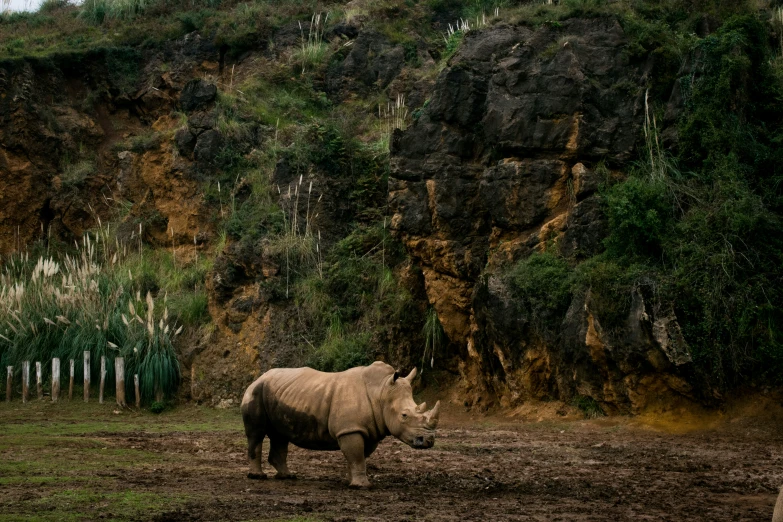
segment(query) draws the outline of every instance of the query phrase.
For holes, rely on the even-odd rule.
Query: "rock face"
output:
[[[556,398],[569,400],[578,395],[594,398],[607,412],[641,411],[658,394],[688,395],[690,391],[679,368],[690,360],[674,317],[655,318],[640,294],[636,296],[626,325],[619,336],[608,336],[598,323],[589,294],[575,297],[555,340],[536,338],[501,275],[502,267],[536,252],[552,248],[575,261],[600,252],[606,228],[596,191],[600,182],[599,163],[615,169],[631,159],[643,114],[639,72],[624,59],[625,34],[613,19],[573,20],[554,28],[534,29],[501,25],[467,34],[461,47],[436,82],[431,100],[411,129],[393,136],[389,202],[393,213],[392,226],[413,257],[422,265],[428,299],[437,311],[448,338],[459,351],[469,404],[497,395],[505,405],[528,398]]]
[[[175,144],[186,160],[196,155],[200,164],[208,165],[219,151],[222,140],[214,129],[215,115],[210,109],[216,94],[216,86],[200,80],[186,81],[195,75],[218,69],[219,52],[196,35],[189,35],[150,55],[118,54],[111,51],[92,52],[80,57],[76,68],[66,55],[50,63],[33,60],[7,61],[0,65],[0,254],[22,249],[40,238],[71,242],[96,225],[96,216],[106,221],[117,213],[109,201],[129,200],[134,206],[122,227],[136,230],[138,221],[147,222],[145,239],[155,244],[192,243],[194,236],[209,232],[211,225],[205,219],[198,183],[191,174],[193,166],[171,154],[173,149],[167,136],[174,133],[178,123],[168,115],[177,107],[177,99],[190,110],[203,109],[190,115],[190,127],[176,132]],[[161,74],[163,61],[172,64]]]

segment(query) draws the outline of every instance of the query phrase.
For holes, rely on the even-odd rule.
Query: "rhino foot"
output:
[[[278,472],[275,476],[274,478],[280,480],[295,480],[297,479],[297,475],[293,473],[280,473]]]
[[[255,480],[262,480],[267,478],[266,474],[262,473],[255,473],[251,472],[247,474],[248,479]]]
[[[348,487],[351,489],[364,489],[362,490],[372,489],[372,484],[368,482],[370,481],[367,481],[363,482],[351,482]]]

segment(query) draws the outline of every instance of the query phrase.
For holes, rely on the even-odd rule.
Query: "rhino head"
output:
[[[434,444],[434,433],[439,421],[439,400],[431,411],[426,411],[426,403],[416,404],[413,399],[411,384],[417,373],[415,367],[406,378],[400,377],[398,371],[390,376],[385,383],[382,396],[384,421],[390,433],[413,448],[420,449],[431,448]]]

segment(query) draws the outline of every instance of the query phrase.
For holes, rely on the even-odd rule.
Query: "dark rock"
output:
[[[188,158],[192,158],[196,142],[196,136],[187,128],[180,128],[175,134],[175,142],[178,150],[181,155]]]
[[[203,132],[199,135],[195,145],[193,156],[200,163],[208,163],[213,162],[216,157],[219,153],[223,144],[223,139],[219,132],[215,130],[208,130]]]
[[[327,88],[329,92],[336,93],[341,91],[365,90],[369,88],[384,89],[398,76],[405,62],[405,52],[402,46],[392,45],[384,35],[371,31],[365,31],[358,35],[344,60],[335,66],[331,67],[327,73]]]
[[[502,274],[506,266],[535,252],[557,248],[563,256],[578,261],[601,252],[608,227],[597,193],[601,174],[592,167],[602,160],[619,165],[631,159],[643,117],[642,72],[625,57],[626,38],[616,19],[564,20],[560,29],[498,26],[468,33],[457,53],[437,78],[429,101],[406,131],[392,134],[388,205],[392,211],[391,230],[402,240],[412,258],[422,266],[428,301],[432,303],[451,342],[467,355],[460,368],[469,394],[482,386],[509,404],[526,398],[571,400],[577,394],[595,399],[606,412],[636,412],[662,393],[690,397],[686,376],[690,364],[681,332],[669,315],[658,319],[639,293],[624,324],[608,333],[601,328],[599,312],[588,294],[575,296],[559,328],[543,333],[531,327],[527,311]],[[345,60],[343,72],[347,74],[354,65],[363,65],[361,46]],[[467,402],[486,404],[474,396]]]
[[[284,49],[299,46],[301,46],[302,40],[306,38],[306,34],[309,29],[303,22],[300,28],[299,22],[292,22],[283,26],[273,35],[274,47],[278,49]]]
[[[215,99],[217,93],[217,89],[216,85],[200,79],[193,79],[185,85],[180,94],[180,105],[184,111],[192,111],[207,105]]]
[[[568,216],[565,229],[559,241],[560,252],[565,257],[581,259],[595,255],[603,251],[603,241],[608,232],[608,226],[606,218],[602,211],[600,200],[597,196],[591,196],[573,207]]]
[[[188,118],[188,126],[193,134],[198,135],[205,130],[213,129],[215,127],[217,118],[216,111],[213,110],[209,111],[192,113]]]
[[[336,37],[339,37],[351,40],[356,38],[359,34],[359,27],[351,23],[347,22],[341,21],[329,30],[325,36],[328,41]]]

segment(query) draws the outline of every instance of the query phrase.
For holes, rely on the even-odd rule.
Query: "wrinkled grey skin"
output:
[[[349,466],[351,488],[369,487],[365,459],[373,453],[379,442],[390,434],[416,449],[432,448],[434,442],[434,431],[439,421],[439,401],[432,410],[426,412],[426,403],[417,406],[413,399],[411,384],[416,375],[416,368],[404,379],[388,364],[376,362],[369,366],[353,368],[340,373],[326,373],[307,368],[270,370],[250,385],[244,395],[241,408],[248,443],[249,479],[264,479],[261,450],[263,438],[270,437],[270,450],[268,461],[277,471],[276,479],[296,478],[287,468],[287,455],[289,442],[303,448],[317,450],[341,450],[345,456]]]
[[[772,518],[772,522],[783,522],[783,488],[778,497]]]

